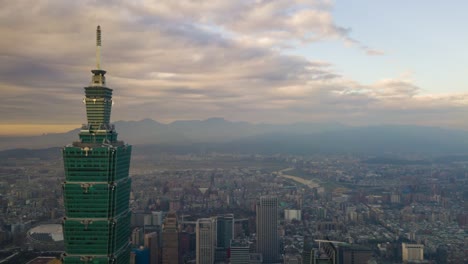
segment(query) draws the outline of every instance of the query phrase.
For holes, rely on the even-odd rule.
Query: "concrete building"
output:
[[[285,209],[284,212],[284,217],[285,221],[289,221],[289,222],[295,219],[295,220],[300,221],[302,220],[301,214],[301,210],[287,209]]]
[[[159,248],[158,237],[158,233],[154,232],[146,234],[145,233],[144,240],[144,248],[148,248],[150,256],[149,256],[151,264],[159,264]]]
[[[250,246],[248,242],[249,241],[241,240],[232,240],[230,243],[230,263],[233,264],[249,264],[250,259],[249,252]]]
[[[177,223],[177,217],[174,212],[170,212],[165,219],[163,227],[162,236],[162,264],[179,264],[179,237]]]
[[[405,263],[416,261],[420,261],[424,260],[424,245],[420,244],[412,244],[402,243],[402,261]]]

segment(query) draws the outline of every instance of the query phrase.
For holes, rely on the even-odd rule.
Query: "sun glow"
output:
[[[77,124],[0,124],[0,136],[29,136],[46,134],[53,133],[61,133],[69,131],[79,127],[81,127]]]

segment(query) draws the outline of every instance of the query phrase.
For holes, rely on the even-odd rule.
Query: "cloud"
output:
[[[328,1],[283,0],[271,1],[224,0],[174,1],[78,1],[70,2],[58,1],[9,1],[0,11],[0,32],[4,38],[0,43],[0,89],[3,94],[0,98],[1,122],[50,123],[52,119],[59,123],[84,122],[83,89],[91,79],[90,69],[94,64],[94,31],[97,24],[103,27],[103,67],[108,70],[107,83],[114,91],[115,104],[112,119],[137,120],[148,117],[162,121],[182,119],[196,119],[220,116],[233,120],[282,123],[297,121],[337,121],[356,124],[368,124],[382,122],[426,122],[430,124],[442,124],[448,121],[429,117],[440,117],[440,113],[453,113],[453,124],[458,124],[462,111],[467,109],[468,95],[428,95],[405,74],[370,84],[362,84],[334,70],[333,64],[285,54],[281,50],[296,43],[334,39],[347,42],[370,55],[378,55],[383,52],[368,47],[350,37],[351,30],[336,24],[331,14],[332,4]]]
[[[366,50],[365,48],[367,55],[374,56],[385,55],[385,52],[381,50],[367,48]]]

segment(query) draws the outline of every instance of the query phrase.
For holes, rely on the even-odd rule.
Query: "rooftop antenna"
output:
[[[97,26],[96,35],[96,66],[98,70],[102,69],[100,67],[101,60],[100,62],[101,44],[101,30],[100,25]]]

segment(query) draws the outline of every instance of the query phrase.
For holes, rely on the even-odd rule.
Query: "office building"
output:
[[[265,196],[261,197],[257,203],[256,210],[257,243],[257,248],[256,246],[257,253],[262,253],[263,263],[277,263],[279,260],[279,249],[278,222],[278,201],[277,197]]]
[[[197,220],[196,227],[196,264],[213,264],[215,260],[215,251],[217,242],[216,241],[216,218],[203,218]]]
[[[165,219],[163,227],[162,236],[163,241],[162,242],[163,245],[162,250],[162,264],[179,264],[179,236],[177,222],[177,217],[174,212],[170,212]]]
[[[233,264],[249,264],[250,258],[250,251],[249,253],[250,247],[248,241],[244,240],[232,240],[230,243],[230,263]]]
[[[226,214],[224,215],[218,215],[216,218],[216,223],[217,235],[216,239],[217,241],[217,245],[215,255],[215,262],[226,262],[230,243],[233,237],[234,229],[234,214]]]
[[[90,85],[84,88],[85,94],[83,101],[86,108],[87,124],[83,125],[79,134],[79,140],[63,148],[63,154],[65,174],[65,180],[63,187],[65,214],[63,221],[63,228],[65,247],[65,252],[62,256],[64,263],[129,263],[130,253],[130,218],[129,201],[131,181],[129,177],[129,167],[132,147],[117,139],[116,129],[110,123],[113,90],[107,87],[105,77],[106,72],[100,68],[101,31],[98,25],[96,50],[97,64],[96,69],[91,71],[93,75]]]
[[[144,239],[144,247],[148,248],[150,257],[149,255],[150,263],[153,264],[159,264],[159,251],[158,234],[157,232],[153,232],[151,233],[145,234]]]
[[[224,214],[226,215],[221,215],[217,216],[217,221],[216,225],[217,229],[217,247],[226,249],[229,248],[230,242],[233,238],[234,228],[234,215],[232,214]]]

